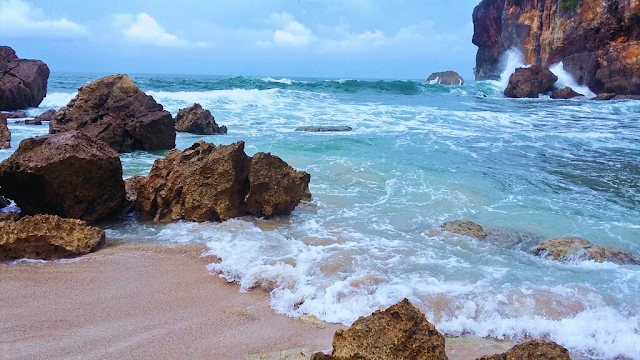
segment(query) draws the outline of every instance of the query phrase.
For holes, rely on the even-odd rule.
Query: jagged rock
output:
[[[50,122],[50,133],[54,134],[67,131],[78,130],[105,142],[118,152],[130,152],[140,150],[150,151],[155,150],[170,149],[175,146],[175,131],[173,118],[167,111],[150,96],[141,91],[127,75],[114,75],[99,79],[78,90],[78,94],[67,106],[59,111]]]
[[[635,264],[640,265],[640,259],[632,255],[625,251],[619,249],[595,245],[584,239],[580,238],[555,238],[541,243],[534,249],[534,253],[539,256],[545,256],[554,260],[582,259],[600,262],[607,261],[622,264]]]
[[[446,222],[441,225],[441,228],[445,231],[465,236],[469,236],[479,240],[483,239],[486,235],[484,229],[479,225],[471,221],[465,220],[454,220],[456,221]]]
[[[200,104],[197,103],[188,108],[181,109],[178,113],[175,124],[176,130],[180,132],[185,132],[202,135],[225,134],[227,133],[227,127],[225,126],[219,127],[210,111],[203,109]]]
[[[444,72],[437,72],[432,74],[427,78],[426,82],[430,84],[455,85],[464,85],[464,81],[463,77],[458,74],[457,72],[453,71],[446,71]]]
[[[489,356],[484,356],[476,360],[556,360],[571,360],[568,350],[561,346],[553,342],[541,340],[533,340],[515,346],[505,353]]]
[[[34,120],[35,121],[41,121],[39,122],[47,121],[47,122],[52,120],[55,116],[56,115],[56,111],[52,109],[49,109],[44,112],[36,117]]]
[[[14,119],[27,118],[28,116],[26,112],[22,111],[15,111],[11,112],[7,112],[1,113],[6,116],[7,119]]]
[[[447,358],[445,351],[445,339],[427,319],[422,312],[411,304],[408,300],[404,300],[384,311],[377,311],[368,317],[360,317],[348,330],[338,330],[334,335],[332,355],[326,355],[322,353],[313,354],[311,360],[343,360],[352,359],[357,360],[392,359],[433,360]]]
[[[583,96],[582,94],[578,93],[571,88],[569,87],[564,87],[566,88],[554,90],[551,95],[552,100],[553,99],[570,99]]]
[[[5,46],[0,46],[0,110],[9,111],[39,106],[46,95],[48,78],[50,73],[49,69],[45,63],[39,60],[29,60],[19,59],[12,48]]]
[[[35,259],[55,259],[75,257],[89,253],[105,242],[105,234],[104,230],[94,227],[87,226],[86,222],[73,219],[64,219],[57,216],[47,215],[36,215],[31,217],[26,217],[16,221],[8,220],[0,223],[0,261],[6,261],[24,258]]]
[[[0,114],[0,149],[3,149],[10,148],[11,133],[7,125],[7,119],[5,115],[1,113]]]
[[[553,86],[559,78],[547,68],[536,66],[532,66],[528,68],[520,68],[516,69],[515,73],[511,75],[508,85],[504,92],[505,96],[513,98],[537,98],[541,94],[549,92],[553,90]]]
[[[300,126],[302,127],[297,127],[295,131],[302,132],[345,132],[352,131],[352,128],[348,126]]]
[[[60,134],[43,136],[23,140],[13,155],[0,164],[0,186],[4,195],[14,200],[26,215],[49,214],[85,220],[91,222],[107,216],[121,205],[125,198],[125,192],[120,159],[117,153],[106,144],[81,132],[72,131]]]

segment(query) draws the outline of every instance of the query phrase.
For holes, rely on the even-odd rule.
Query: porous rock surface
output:
[[[7,125],[7,118],[4,114],[0,113],[0,149],[3,149],[10,148],[11,133]]]
[[[568,350],[561,346],[553,342],[542,340],[533,340],[515,346],[505,353],[489,356],[484,356],[476,360],[571,360]]]
[[[562,260],[577,259],[590,260],[598,262],[602,262],[606,261],[621,264],[635,264],[640,265],[640,258],[632,255],[625,251],[618,249],[609,247],[605,247],[593,244],[583,238],[572,237],[568,238],[556,238],[542,242],[534,250],[535,255],[544,256],[554,260]]]
[[[446,222],[441,225],[442,230],[460,235],[469,236],[479,240],[483,239],[486,235],[484,229],[478,224],[471,221],[465,220],[456,220],[454,221]]]

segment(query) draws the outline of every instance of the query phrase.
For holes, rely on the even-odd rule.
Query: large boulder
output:
[[[81,132],[72,131],[59,134],[36,137],[23,140],[13,155],[0,164],[0,186],[2,194],[15,201],[26,215],[43,214],[50,214],[68,218],[82,219],[91,222],[103,218],[118,208],[124,202],[125,192],[120,159],[117,153],[106,144]]]
[[[47,89],[47,84],[50,71],[46,64],[39,60],[29,60],[19,59],[12,48],[5,46],[0,46],[0,111],[9,111],[39,106],[46,95]]]
[[[546,93],[553,90],[553,86],[559,78],[547,68],[538,66],[532,66],[528,68],[520,68],[516,69],[515,73],[511,75],[508,85],[504,92],[504,95],[511,98],[538,98],[540,94]]]
[[[570,99],[583,96],[582,94],[578,93],[571,88],[570,87],[566,87],[561,89],[557,89],[552,92],[551,97],[553,99]]]
[[[87,226],[86,222],[73,219],[64,219],[57,216],[47,215],[27,216],[15,222],[15,218],[0,222],[0,261],[7,261],[24,258],[45,260],[76,257],[93,251],[105,242],[105,231],[99,228]]]
[[[7,118],[4,114],[0,113],[0,149],[3,149],[10,148],[11,133],[7,125]]]
[[[209,110],[204,110],[200,104],[196,103],[193,106],[179,110],[175,123],[176,130],[180,132],[185,132],[202,135],[227,134],[227,127],[225,126],[220,127],[215,121],[215,119]]]
[[[77,96],[69,102],[67,106],[59,111],[50,122],[49,132],[53,134],[75,130],[82,131],[106,143],[118,152],[130,152],[140,150],[150,151],[155,150],[170,149],[175,146],[175,131],[173,118],[167,111],[150,96],[141,91],[127,75],[116,75],[105,77],[95,81],[80,89]]]
[[[640,265],[640,258],[632,255],[625,251],[615,248],[599,246],[591,243],[585,239],[572,237],[574,238],[557,238],[545,241],[541,243],[534,249],[534,253],[539,256],[544,256],[554,260],[568,260],[575,259],[590,260],[598,262],[607,261],[620,264],[635,264]]]
[[[568,350],[561,346],[553,342],[542,340],[533,340],[515,346],[505,353],[489,356],[484,356],[476,360],[559,360],[571,360]]]
[[[471,221],[465,220],[456,220],[454,221],[446,222],[441,225],[441,229],[445,231],[465,236],[469,236],[478,240],[480,240],[486,237],[486,234],[482,226]]]
[[[444,72],[437,72],[432,74],[427,78],[426,82],[430,84],[455,85],[464,85],[464,81],[463,77],[458,74],[457,72],[453,71],[446,71]]]
[[[445,351],[445,337],[436,330],[435,326],[428,322],[424,314],[406,299],[384,311],[377,311],[368,317],[360,317],[348,330],[338,330],[334,335],[332,355],[321,353],[313,354],[311,360],[343,360],[352,359],[357,360],[392,359],[433,360],[447,358]]]

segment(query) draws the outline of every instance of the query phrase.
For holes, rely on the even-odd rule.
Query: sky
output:
[[[479,0],[436,1],[430,0],[192,0],[116,0],[106,1],[66,0],[0,0],[0,44],[13,47],[21,58],[42,59],[55,72],[138,73],[345,78],[421,79],[436,71],[455,70],[468,79],[472,78],[476,48],[471,42],[473,31],[472,12]]]

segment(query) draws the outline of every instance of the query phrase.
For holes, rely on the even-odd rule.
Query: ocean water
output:
[[[196,101],[212,111],[218,123],[229,127],[227,136],[200,136],[178,133],[177,148],[184,149],[199,139],[222,145],[244,139],[247,153],[270,152],[311,175],[312,203],[299,206],[291,216],[271,220],[243,218],[220,223],[178,223],[163,225],[137,222],[133,217],[106,224],[108,237],[126,242],[204,243],[220,261],[207,266],[211,274],[238,283],[242,292],[257,287],[270,292],[273,310],[293,316],[312,314],[324,320],[346,324],[406,298],[418,304],[440,331],[453,335],[472,335],[519,340],[530,337],[546,337],[590,358],[640,357],[640,267],[586,261],[556,262],[533,256],[530,251],[538,242],[555,237],[580,236],[600,245],[617,247],[640,255],[640,101],[595,102],[583,99],[565,100],[516,100],[503,98],[501,82],[479,82],[453,87],[425,84],[420,80],[351,80],[152,75],[131,75],[138,85],[173,114]],[[39,108],[29,110],[30,115],[65,106],[78,88],[101,75],[53,73],[47,97]],[[469,218],[489,230],[493,244],[439,231],[441,222]],[[167,152],[122,154],[125,177],[148,173],[154,160]],[[12,149],[0,151],[0,160],[9,157],[23,138],[47,133],[47,128],[11,123]],[[354,131],[345,133],[296,133],[294,128],[305,125],[349,125]]]

